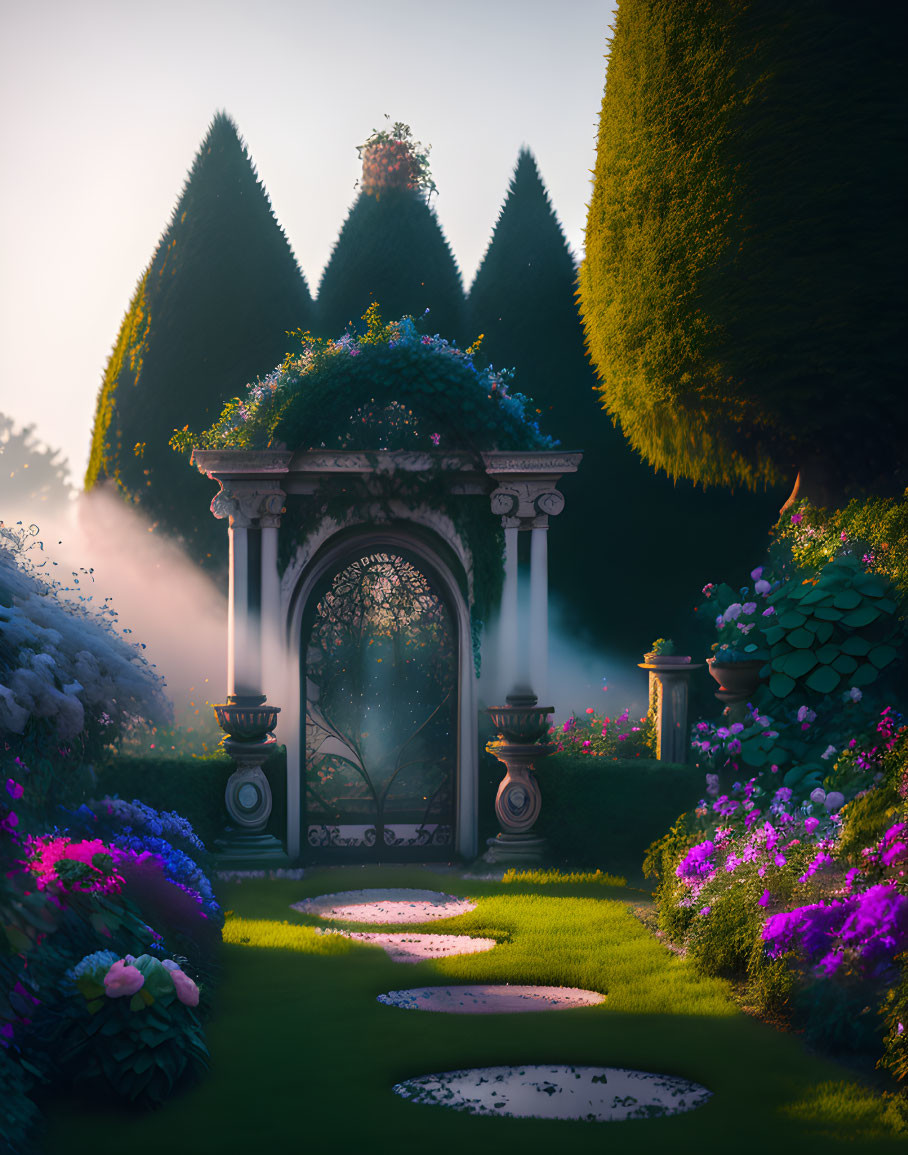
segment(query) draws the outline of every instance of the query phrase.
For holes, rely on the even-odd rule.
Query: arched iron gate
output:
[[[314,589],[303,618],[301,646],[305,759],[302,820],[308,860],[342,862],[447,860],[454,854],[454,815],[457,732],[458,653],[454,615],[429,571],[414,557],[396,547],[352,554],[334,566]]]

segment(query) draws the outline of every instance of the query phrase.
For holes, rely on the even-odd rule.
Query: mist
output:
[[[548,610],[549,631],[547,685],[539,705],[555,706],[553,720],[564,721],[572,714],[582,715],[590,706],[600,715],[617,716],[628,706],[631,716],[643,716],[647,709],[647,673],[636,666],[634,660],[616,650],[605,650],[580,637],[565,625],[566,614],[563,601],[550,590]],[[504,703],[508,688],[500,684],[498,668],[498,618],[491,621],[483,633],[478,696],[482,707]],[[520,629],[521,641],[518,662],[518,674],[527,667],[526,629]],[[522,573],[519,588],[519,612],[523,613],[526,601],[524,591],[525,581]]]
[[[226,700],[227,600],[212,580],[193,563],[175,542],[152,530],[150,522],[106,487],[35,505],[4,489],[0,494],[0,516],[7,528],[27,532],[27,558],[44,580],[58,585],[61,598],[82,600],[100,611],[109,606],[116,613],[115,628],[137,646],[166,682],[165,692],[173,704],[175,724],[206,733],[218,730],[210,704]],[[224,525],[224,549],[227,553],[227,529]]]

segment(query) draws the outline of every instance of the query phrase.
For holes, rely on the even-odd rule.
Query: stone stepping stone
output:
[[[535,1012],[596,1005],[604,1002],[605,996],[598,992],[576,988],[530,985],[487,984],[445,987],[441,986],[422,987],[390,992],[376,996],[379,1002],[400,1008],[458,1014],[507,1013]]]
[[[582,1120],[593,1122],[616,1121],[678,1114],[703,1105],[713,1094],[705,1087],[679,1077],[615,1068],[544,1065],[525,1065],[516,1067],[503,1066],[453,1071],[410,1079],[393,1086],[394,1093],[412,1102],[443,1106],[477,1115]]]
[[[387,924],[418,923],[451,917],[471,911],[477,906],[473,901],[435,891],[410,888],[370,889],[322,895],[292,904],[291,909],[325,919]]]
[[[376,932],[332,931],[322,933],[339,934],[354,940],[382,946],[392,961],[402,963],[415,963],[435,958],[488,951],[497,945],[496,940],[488,938],[476,938],[464,935],[420,934],[399,934]]]

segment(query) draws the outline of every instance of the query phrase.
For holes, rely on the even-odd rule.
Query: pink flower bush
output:
[[[106,995],[111,998],[131,996],[137,993],[144,985],[145,979],[141,972],[134,966],[121,959],[111,965],[103,980]]]
[[[195,982],[179,968],[168,971],[173,981],[177,996],[180,1002],[187,1006],[193,1007],[198,1005],[200,994],[199,989]]]

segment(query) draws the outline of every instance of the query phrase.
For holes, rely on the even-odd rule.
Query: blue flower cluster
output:
[[[105,797],[100,804],[103,811],[127,832],[146,833],[154,837],[170,841],[181,840],[193,848],[205,852],[205,846],[195,833],[190,822],[176,812],[168,812],[158,811],[137,799],[130,802],[117,798]]]
[[[73,982],[84,975],[95,977],[97,972],[104,973],[121,957],[114,952],[109,950],[101,950],[88,955],[73,967],[66,971],[66,977]]]

